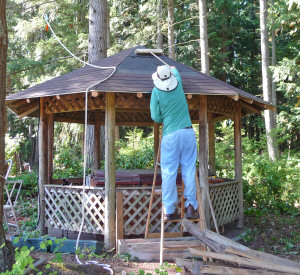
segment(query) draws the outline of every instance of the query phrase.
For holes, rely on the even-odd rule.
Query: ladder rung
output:
[[[170,222],[182,222],[183,219],[177,219],[173,220],[164,220],[165,223]],[[195,219],[187,219],[190,221],[201,221],[201,219],[199,218]]]
[[[164,235],[164,237],[168,238],[171,237],[183,237],[183,233],[181,232],[165,232]],[[159,238],[161,237],[161,233],[149,233],[146,238]]]

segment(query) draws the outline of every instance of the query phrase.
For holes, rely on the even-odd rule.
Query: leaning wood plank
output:
[[[226,247],[229,246],[237,248],[243,250],[248,250],[249,248],[238,243],[234,241],[216,233],[210,230],[206,230],[204,235],[208,238]]]
[[[252,259],[262,260],[266,262],[271,263],[285,265],[291,267],[299,268],[300,270],[300,264],[296,262],[286,259],[276,256],[262,252],[249,249],[247,250],[242,250],[238,248],[228,247],[227,247],[225,251],[226,252],[241,256]]]
[[[183,267],[188,270],[193,274],[204,274],[200,271],[200,267],[207,265],[208,263],[207,261],[201,261],[186,259],[180,258],[176,258],[174,259],[177,266],[182,267]],[[217,265],[218,266],[229,266],[221,263],[209,262],[210,267],[211,266]]]
[[[221,266],[214,266],[209,264],[205,264],[207,265],[200,266],[200,273],[198,274],[212,274],[231,275],[242,275],[240,274],[247,275],[282,275],[287,274],[289,273],[275,272],[271,272],[263,270],[258,270],[242,268],[229,267]]]
[[[185,228],[190,234],[194,236],[200,240],[209,247],[216,252],[222,252],[226,249],[225,248],[222,244],[218,244],[218,243],[212,240],[205,237],[205,233],[202,231],[194,224],[192,222],[185,219],[184,220],[183,218],[182,223]]]
[[[233,256],[224,254],[205,251],[195,250],[197,249],[190,248],[189,251],[194,255],[208,257],[212,257],[212,258],[236,263],[241,266],[247,267],[254,268],[264,269],[273,271],[289,273],[294,274],[300,274],[300,269],[292,267],[279,265],[258,260],[254,260],[250,259],[242,258],[238,256]]]

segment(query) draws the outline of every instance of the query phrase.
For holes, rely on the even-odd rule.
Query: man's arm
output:
[[[176,79],[180,82],[182,82],[182,80],[180,74],[176,68],[175,66],[171,66],[170,68],[172,72]]]
[[[160,109],[159,104],[158,98],[155,89],[153,89],[151,97],[150,105],[151,117],[155,122],[160,123],[163,121],[163,118],[162,118]]]

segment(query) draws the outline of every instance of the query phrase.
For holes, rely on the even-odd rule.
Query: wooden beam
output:
[[[159,145],[159,126],[160,126],[159,124],[154,122],[154,166],[155,166],[157,158],[157,156]]]
[[[54,134],[54,124],[53,113],[47,115],[48,117],[48,156],[48,184],[52,184],[53,182],[53,152]]]
[[[94,136],[94,170],[100,169],[100,138],[101,120],[101,111],[99,110],[95,110],[94,115],[95,115],[95,119]]]
[[[106,249],[110,249],[116,247],[116,231],[115,222],[116,196],[115,173],[115,114],[115,93],[106,92],[106,101],[105,124],[105,211],[104,215],[105,219],[104,226],[104,237],[105,245]]]
[[[222,121],[229,119],[233,119],[233,117],[228,115],[223,115],[225,116],[220,116],[213,118],[213,121],[214,123]]]
[[[214,122],[212,117],[213,115],[213,113],[209,112],[208,115],[208,125],[209,143],[209,171],[211,175],[216,175],[216,171],[215,154],[215,127]]]
[[[47,117],[45,113],[45,98],[40,98],[40,110],[39,133],[39,181],[38,179],[39,191],[40,215],[38,227],[41,232],[42,236],[46,234],[45,221],[45,208],[44,189],[44,185],[47,184],[48,176],[48,170],[47,172],[48,164],[47,166],[48,158],[47,154],[48,150],[47,145],[48,145],[47,138],[48,140],[47,123]]]
[[[39,109],[39,104],[38,104],[34,106],[33,106],[21,114],[20,113],[19,118],[22,118],[28,115],[29,114],[30,114],[35,111]]]
[[[253,104],[253,101],[255,100],[244,97],[240,97],[241,100],[247,102],[249,104]]]
[[[242,172],[242,153],[241,132],[241,102],[238,102],[238,105],[237,110],[234,116],[234,139],[235,161],[235,180],[239,181],[238,200],[238,209],[239,207],[238,221],[236,225],[237,228],[242,228],[243,226],[243,193]]]
[[[228,95],[226,96],[236,101],[240,100],[239,99],[239,95]]]
[[[245,102],[241,102],[241,106],[247,110],[248,110],[252,113],[255,113],[260,114],[261,112],[257,109],[249,104]]]
[[[208,185],[208,148],[207,131],[208,133],[207,126],[207,95],[199,95],[199,179],[200,185],[203,191],[202,194],[202,201],[204,206],[205,220],[206,218],[207,228],[210,228],[210,224],[209,205],[205,190],[206,188],[209,194]]]
[[[236,263],[241,266],[253,268],[266,269],[266,270],[282,272],[294,274],[300,274],[300,269],[283,265],[273,264],[268,263],[260,260],[255,260],[243,258],[238,256],[234,256],[225,254],[206,251],[201,251],[193,248],[189,248],[190,252],[194,255],[199,256],[209,257],[220,260],[225,261]]]
[[[123,215],[123,211],[124,207],[123,202],[123,193],[122,191],[118,191],[117,193],[116,191],[116,226],[117,230],[116,235],[116,241],[117,241],[124,238],[124,231],[123,224],[124,226]]]

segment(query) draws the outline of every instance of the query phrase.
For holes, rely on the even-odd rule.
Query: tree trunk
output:
[[[207,19],[206,4],[206,0],[199,0],[199,14],[200,34],[200,41],[201,61],[201,71],[204,73],[209,74],[209,64],[208,45],[207,26]]]
[[[168,0],[168,46],[169,58],[175,60],[175,49],[174,42],[175,44],[174,27],[174,0]]]
[[[261,44],[262,66],[262,76],[263,96],[265,101],[272,102],[272,96],[270,76],[269,67],[270,62],[269,61],[269,49],[268,40],[267,17],[267,0],[260,0],[260,18],[261,40]],[[271,135],[271,131],[276,127],[273,112],[270,110],[264,110],[265,117],[265,121],[267,138],[267,143],[269,156],[272,161],[276,160],[277,156],[277,149],[275,137]]]
[[[5,179],[4,178],[6,172],[4,166],[5,168],[5,139],[6,117],[5,96],[6,98],[6,74],[7,56],[8,38],[7,34],[6,13],[6,0],[0,0],[0,118],[1,116],[0,123],[0,273],[12,269],[14,258],[14,249],[10,242],[6,241],[5,234],[2,221],[3,221],[4,190]],[[5,243],[5,247],[1,245]]]
[[[157,11],[157,48],[159,49],[163,49],[163,36],[161,26],[162,28],[162,20],[163,22],[162,11],[163,2],[162,0],[158,0]]]
[[[89,35],[88,58],[88,62],[93,63],[97,61],[107,57],[108,37],[108,9],[107,0],[90,0],[89,5]],[[86,152],[88,157],[87,162],[87,170],[94,168],[94,126],[88,124],[87,133],[87,145]],[[102,145],[104,144],[104,128],[105,127],[101,126],[101,132],[100,137],[101,141],[100,150],[101,159],[105,158],[104,157],[104,150]],[[95,80],[95,83],[99,80]]]
[[[88,62],[93,63],[106,57],[107,57],[107,32],[108,28],[107,25],[108,23],[107,18],[108,14],[107,7],[108,9],[107,0],[90,0],[89,4],[89,35],[88,58]]]
[[[274,20],[272,17],[272,28],[271,32],[272,44],[272,66],[276,66],[276,61],[277,63],[276,56],[276,42],[275,31],[274,24]],[[277,104],[277,99],[276,88],[276,84],[274,80],[272,78],[272,103],[276,108]],[[276,121],[276,112],[273,112],[275,123]],[[271,0],[271,5],[274,6],[274,0]]]

